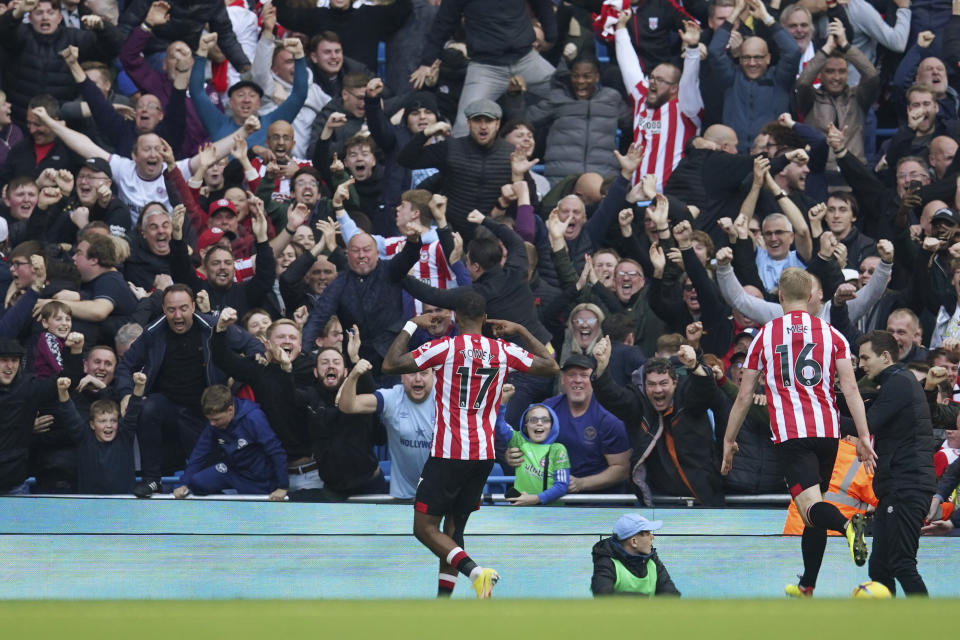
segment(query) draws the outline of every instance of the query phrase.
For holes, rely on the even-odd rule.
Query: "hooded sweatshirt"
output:
[[[546,504],[554,501],[567,493],[569,484],[570,462],[565,446],[556,442],[559,432],[559,423],[556,413],[549,407],[540,403],[530,405],[521,416],[521,423],[525,425],[526,414],[533,408],[542,407],[549,412],[551,419],[551,427],[547,438],[541,443],[535,443],[530,440],[525,426],[518,431],[505,421],[505,406],[501,405],[496,424],[496,438],[499,447],[501,442],[507,442],[506,446],[520,448],[523,454],[523,464],[516,469],[514,488],[518,491],[537,495],[541,504]],[[547,481],[543,479],[547,470]]]
[[[592,550],[592,556],[594,568],[591,584],[591,590],[594,596],[618,594],[619,595],[645,595],[651,597],[668,595],[677,596],[681,595],[672,580],[666,568],[657,555],[656,549],[652,549],[650,554],[640,555],[629,554],[615,537],[608,537],[595,544]],[[635,582],[622,574],[618,574],[618,564],[621,571],[628,572],[640,580],[645,579],[650,571],[655,571],[655,584],[650,592],[634,591],[630,586],[629,582]]]

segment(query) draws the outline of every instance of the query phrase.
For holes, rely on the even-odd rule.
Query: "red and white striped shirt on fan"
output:
[[[827,322],[802,311],[793,311],[764,325],[751,343],[743,367],[763,372],[773,440],[776,444],[791,439],[810,437],[840,438],[839,420],[833,388],[837,360],[850,359],[850,348],[845,338]]]
[[[426,343],[413,352],[414,361],[421,370],[429,368],[435,369],[436,411],[434,440],[431,455],[440,458],[464,460],[489,460],[495,458],[494,443],[495,423],[507,374],[512,371],[527,372],[532,364],[533,356],[521,347],[503,340],[472,334],[464,334],[454,337],[444,337]]]
[[[685,144],[698,133],[701,122],[703,103],[699,88],[699,76],[700,58],[698,49],[684,48],[684,63],[677,96],[654,110],[646,104],[649,82],[641,66],[626,29],[617,29],[615,38],[617,61],[620,66],[622,77],[633,104],[633,141],[644,143],[644,156],[633,178],[633,184],[637,184],[644,175],[653,174],[657,175],[657,191],[661,192],[675,167],[682,158]],[[658,92],[668,91],[671,87],[658,83]]]
[[[440,241],[435,241],[428,244],[422,245],[419,260],[410,270],[409,275],[432,287],[440,289],[451,289],[457,287],[456,276],[447,262]],[[384,238],[384,255],[391,258],[401,252],[406,242],[406,236],[396,236]],[[423,303],[419,300],[414,301],[415,310],[418,315],[423,312]]]

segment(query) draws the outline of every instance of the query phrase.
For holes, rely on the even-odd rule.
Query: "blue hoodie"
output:
[[[234,398],[235,416],[224,430],[216,429],[208,424],[201,433],[187,463],[182,479],[183,484],[189,485],[191,476],[216,462],[226,462],[231,470],[253,481],[268,484],[273,488],[288,489],[287,461],[284,449],[268,422],[265,415],[257,403],[247,400]]]
[[[554,411],[546,405],[536,403],[529,406],[521,416],[521,422],[524,426],[518,432],[505,421],[505,408],[503,404],[498,412],[496,427],[496,438],[498,446],[517,447],[523,452],[524,462],[516,471],[515,489],[529,493],[537,492],[541,504],[546,504],[554,501],[566,494],[569,486],[570,468],[569,456],[564,445],[556,442],[559,432],[559,420]],[[528,412],[535,407],[543,407],[549,412],[551,419],[551,428],[545,440],[540,443],[533,443],[526,432],[525,419]],[[544,485],[543,470],[547,466],[553,473],[552,481],[548,478],[546,490],[539,491]]]

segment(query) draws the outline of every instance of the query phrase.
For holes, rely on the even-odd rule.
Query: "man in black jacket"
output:
[[[60,140],[53,131],[31,112],[26,115],[26,125],[29,135],[21,140],[10,149],[5,162],[0,167],[0,187],[6,185],[11,179],[21,176],[39,177],[45,169],[65,169],[74,173],[82,160]],[[59,118],[59,106],[56,99],[46,93],[32,97],[28,104],[30,110],[36,107],[44,107],[54,120]]]
[[[452,227],[464,237],[465,243],[471,240],[475,226],[466,223],[467,214],[474,209],[489,212],[497,202],[502,184],[512,184],[511,156],[515,146],[498,136],[502,115],[501,107],[491,100],[481,99],[469,104],[465,110],[469,126],[469,135],[429,144],[432,137],[438,134],[450,135],[450,126],[444,122],[438,122],[427,127],[412,137],[399,153],[398,162],[409,169],[438,168],[443,176],[444,193],[448,198],[448,219]]]
[[[867,421],[874,439],[878,460],[872,486],[879,502],[874,518],[873,546],[869,561],[870,579],[883,583],[894,593],[896,578],[906,595],[927,595],[927,589],[917,570],[917,553],[920,531],[936,486],[933,458],[935,448],[930,415],[924,391],[912,373],[898,362],[898,345],[890,332],[876,330],[864,335],[859,342],[859,365],[880,388],[867,411]]]
[[[606,337],[598,342],[593,351],[597,364],[594,388],[596,396],[601,405],[623,421],[630,437],[633,453],[631,477],[638,497],[649,495],[646,480],[655,491],[675,496],[693,496],[699,504],[707,506],[724,506],[724,498],[718,453],[707,411],[713,408],[715,415],[724,402],[711,371],[697,360],[693,348],[687,345],[682,346],[677,356],[689,373],[679,382],[675,367],[667,359],[655,358],[647,361],[643,368],[643,389],[631,384],[625,387],[617,385],[607,370],[611,353],[610,338]]]

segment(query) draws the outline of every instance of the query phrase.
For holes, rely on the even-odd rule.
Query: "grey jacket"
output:
[[[718,84],[725,87],[722,121],[737,132],[740,153],[747,151],[762,126],[776,119],[782,113],[790,111],[790,98],[794,88],[797,70],[802,56],[802,51],[787,31],[778,23],[770,29],[780,56],[776,66],[768,68],[764,75],[755,80],[748,79],[741,69],[726,51],[732,28],[731,23],[725,22],[714,34],[708,49],[712,70],[716,75]]]
[[[550,123],[544,159],[546,176],[552,184],[569,175],[587,172],[596,172],[604,176],[619,173],[619,165],[611,150],[617,147],[616,139],[618,123],[623,123],[628,129],[631,115],[629,108],[618,92],[611,88],[599,87],[589,99],[577,99],[572,92],[569,73],[559,72],[554,75],[548,98],[528,107],[526,111],[527,118],[535,125]]]
[[[756,298],[747,294],[734,273],[730,264],[717,267],[717,281],[724,300],[734,309],[757,323],[764,324],[785,314],[780,304]],[[893,265],[880,260],[873,275],[865,286],[857,292],[857,297],[847,303],[850,322],[854,323],[877,303],[883,295],[890,280]],[[823,304],[817,316],[829,322],[832,300]]]

